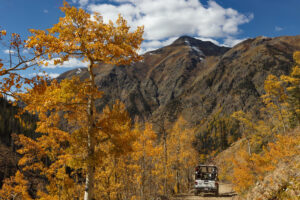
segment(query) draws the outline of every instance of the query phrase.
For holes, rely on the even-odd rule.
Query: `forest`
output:
[[[221,157],[220,174],[221,181],[231,182],[240,198],[249,196],[259,182],[266,188],[266,177],[284,164],[288,169],[285,180],[274,180],[279,187],[250,198],[260,199],[298,199],[300,186],[299,176],[293,176],[300,171],[299,155],[300,151],[300,51],[293,53],[294,65],[288,75],[277,76],[269,74],[264,82],[264,94],[260,98],[262,106],[258,116],[243,110],[239,110],[232,113],[224,114],[222,106],[214,114],[197,124],[191,124],[182,116],[176,116],[176,120],[160,127],[153,123],[132,118],[128,112],[124,103],[116,99],[113,105],[107,105],[102,110],[96,109],[96,101],[105,95],[95,83],[95,70],[103,64],[119,65],[130,65],[135,62],[139,62],[144,58],[137,53],[143,40],[144,27],[137,27],[133,32],[121,14],[116,22],[105,23],[99,13],[90,14],[80,8],[73,7],[65,2],[61,9],[65,16],[59,19],[58,23],[46,30],[30,29],[30,35],[25,41],[17,34],[7,35],[5,30],[0,30],[0,40],[7,43],[18,54],[8,63],[0,59],[0,93],[1,99],[0,128],[1,142],[15,151],[17,162],[13,176],[3,175],[0,193],[0,200],[30,200],[34,199],[47,200],[95,199],[118,200],[146,200],[172,196],[183,193],[189,193],[193,188],[194,167],[200,163],[215,163],[216,158],[234,145],[238,144],[236,151]],[[42,65],[47,66],[52,58],[56,66],[71,59],[75,58],[87,63],[88,78],[84,80],[76,76],[58,81],[47,76],[36,75],[30,78],[22,76],[22,71],[31,68],[40,69]],[[31,52],[31,57],[22,56],[23,48]]]

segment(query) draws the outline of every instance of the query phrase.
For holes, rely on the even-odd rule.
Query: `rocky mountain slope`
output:
[[[217,46],[210,42],[204,42],[184,35],[168,46],[146,53],[143,60],[130,66],[120,66],[102,65],[95,69],[97,86],[104,92],[104,97],[97,102],[98,108],[101,109],[104,105],[109,104],[118,99],[125,103],[132,117],[139,116],[140,119],[158,122],[163,120],[173,122],[179,115],[183,115],[186,120],[192,124],[197,124],[203,119],[207,118],[222,106],[223,112],[228,114],[241,109],[257,113],[262,103],[258,100],[264,91],[263,84],[267,75],[272,73],[276,75],[287,74],[293,65],[293,52],[300,50],[300,36],[292,36],[272,38],[260,37],[249,39],[231,48]],[[77,75],[84,79],[88,76],[86,69],[79,68],[64,73],[57,78],[62,79]]]

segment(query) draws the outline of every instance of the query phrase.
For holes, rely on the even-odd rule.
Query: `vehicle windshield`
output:
[[[217,167],[213,166],[198,166],[197,168],[196,166],[195,177],[196,179],[207,180],[216,180],[217,178]]]

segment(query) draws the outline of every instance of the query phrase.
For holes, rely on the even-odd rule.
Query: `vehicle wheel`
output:
[[[219,196],[219,186],[215,192],[215,196]]]
[[[199,192],[196,190],[195,189],[194,195],[197,196],[198,196]]]
[[[219,197],[219,194],[217,190],[215,193],[216,198],[218,195]]]

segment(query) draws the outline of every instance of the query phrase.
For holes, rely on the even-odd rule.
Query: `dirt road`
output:
[[[172,200],[236,200],[237,198],[236,193],[232,190],[232,186],[229,184],[220,184],[220,193],[218,197],[216,197],[213,195],[207,194],[203,196],[195,196],[191,194],[183,194],[172,198]]]

